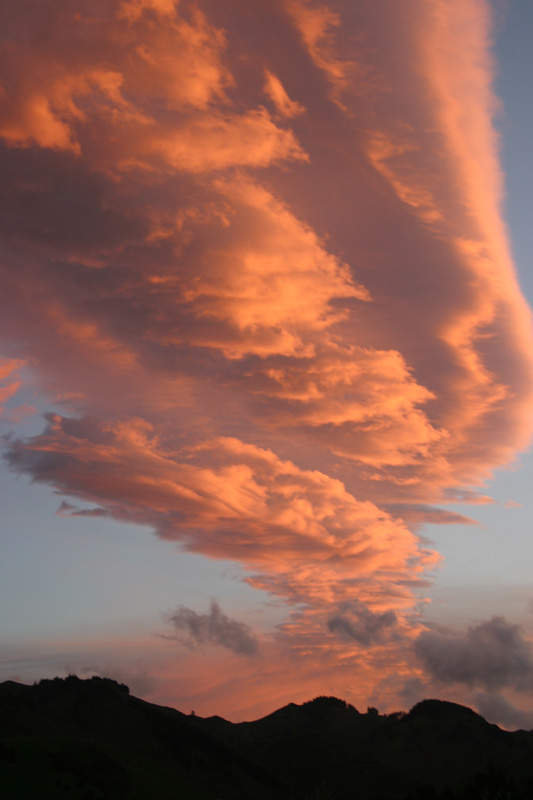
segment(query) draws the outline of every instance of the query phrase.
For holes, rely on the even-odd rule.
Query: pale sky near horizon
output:
[[[391,711],[431,694],[471,705],[500,724],[533,727],[533,578],[532,502],[533,454],[525,449],[531,425],[531,344],[522,304],[503,266],[504,241],[496,221],[497,172],[487,106],[486,4],[480,0],[453,0],[439,19],[439,0],[415,0],[403,20],[388,0],[392,29],[360,3],[280,1],[237,18],[238,1],[221,11],[209,0],[198,3],[205,17],[169,0],[131,0],[119,4],[108,29],[130,56],[115,56],[96,24],[80,41],[81,57],[62,35],[82,24],[91,4],[79,3],[80,19],[60,16],[51,0],[55,29],[29,57],[15,13],[6,35],[17,43],[0,126],[11,191],[1,200],[11,216],[6,240],[6,325],[0,330],[7,359],[27,359],[0,423],[12,462],[1,462],[2,554],[0,561],[0,679],[29,681],[58,674],[95,672],[129,682],[134,694],[188,711],[243,720],[322,693]],[[524,0],[499,3],[494,23],[495,90],[503,104],[495,119],[506,192],[503,214],[523,295],[532,307],[533,112],[527,98],[532,66],[533,6]],[[478,318],[482,338],[450,313],[452,306]],[[432,508],[470,517],[477,525],[455,519],[432,524]],[[409,51],[430,30],[435,47]],[[439,162],[438,133],[451,155]],[[459,503],[461,489],[475,492],[468,503]],[[58,415],[43,434],[45,412]],[[459,112],[453,106],[454,90],[463,93]],[[456,66],[450,35],[459,35]],[[485,464],[496,476],[482,485]],[[349,201],[356,221],[344,222]],[[238,263],[236,283],[226,277]],[[77,227],[76,212],[90,220]]]

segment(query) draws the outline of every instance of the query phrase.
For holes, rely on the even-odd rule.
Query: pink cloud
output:
[[[26,417],[37,412],[29,403],[20,403],[17,405],[8,407],[9,401],[16,402],[14,399],[23,385],[24,381],[21,373],[27,364],[24,360],[13,358],[0,358],[0,418],[3,423],[12,424],[17,424]]]
[[[19,359],[2,358],[0,361],[0,381],[9,386],[11,381],[13,381],[18,370],[25,366],[25,362]],[[11,390],[5,389],[6,395],[11,393]]]
[[[282,116],[291,117],[298,115],[305,112],[305,108],[297,102],[290,99],[283,85],[278,77],[268,70],[265,70],[265,84],[264,88],[265,92],[270,98],[274,104],[277,110]]]
[[[315,607],[366,591],[396,604],[395,584],[404,585],[408,576],[414,583],[425,566],[436,562],[436,555],[419,550],[416,538],[399,519],[395,519],[370,502],[355,499],[339,480],[318,471],[303,470],[267,450],[234,438],[220,437],[181,448],[162,446],[150,425],[139,419],[107,425],[52,416],[46,433],[29,440],[14,442],[8,455],[14,469],[28,473],[38,480],[52,483],[58,492],[81,497],[119,519],[151,525],[163,538],[181,540],[186,548],[212,557],[229,558],[242,562],[247,569],[263,571],[251,579],[254,585],[262,584],[275,594]],[[85,514],[69,503],[62,505],[62,513]]]
[[[509,509],[519,508],[523,505],[512,499],[508,499],[504,504],[504,508]]]

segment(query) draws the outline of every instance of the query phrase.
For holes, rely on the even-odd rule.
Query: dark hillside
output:
[[[275,767],[276,775],[290,787],[295,797],[314,797],[315,787],[321,787],[321,796],[352,797],[355,786],[362,797],[401,797],[418,784],[395,766],[381,763],[364,744],[373,733],[387,723],[387,718],[376,713],[360,714],[355,708],[336,698],[321,697],[301,705],[291,704],[262,719],[253,722],[236,724],[229,733],[233,746],[264,769]]]
[[[259,767],[249,762],[219,739],[191,723],[192,719],[173,709],[156,706],[130,696],[127,688],[107,679],[95,678],[83,681],[71,676],[64,680],[42,681],[32,688],[11,683],[0,685],[0,797],[12,800],[31,798],[42,800],[65,800],[106,798],[134,800],[190,798],[194,800],[209,800],[220,796],[220,786],[224,787],[227,797],[242,798],[284,796],[282,787]]]
[[[410,800],[533,800],[533,732],[504,732],[468,708],[432,699],[418,704],[407,714],[380,715],[372,708],[365,715],[338,698],[321,697],[301,705],[291,704],[258,721],[234,724],[215,716],[204,719],[132,698],[126,686],[101,677],[83,681],[73,676],[26,686],[12,682],[0,684],[0,798],[7,800],[176,800]]]
[[[447,787],[454,787],[461,797],[476,798],[472,784],[483,776],[491,775],[492,794],[479,796],[507,798],[507,793],[498,794],[500,780],[497,776],[508,777],[514,787],[514,796],[520,797],[519,784],[525,792],[527,786],[533,787],[533,734],[522,732],[511,733],[489,723],[469,708],[457,704],[436,700],[427,700],[418,704],[393,727],[383,728],[368,740],[367,747],[379,753],[382,760],[403,770],[423,784],[443,790]],[[524,796],[533,798],[533,793],[528,789]],[[504,785],[510,781],[503,780]]]

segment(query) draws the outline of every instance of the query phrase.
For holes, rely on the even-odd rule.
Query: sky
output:
[[[533,369],[531,241],[532,111],[524,101],[531,65],[529,46],[533,9],[526,0],[383,0],[370,4],[363,0],[196,0],[26,0],[4,4],[0,93],[0,157],[5,178],[0,191],[2,241],[0,312],[2,551],[0,566],[0,679],[28,682],[56,675],[104,675],[126,682],[137,696],[185,711],[243,721],[265,715],[284,704],[329,694],[389,713],[431,696],[465,703],[504,727],[533,727],[533,606],[531,520]]]

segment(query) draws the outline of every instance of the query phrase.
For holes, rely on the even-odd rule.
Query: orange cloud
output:
[[[10,73],[10,85],[4,84],[0,98],[3,120],[0,124],[0,136],[11,145],[42,147],[91,154],[100,168],[113,171],[140,166],[150,170],[161,159],[175,169],[195,172],[241,165],[265,165],[288,158],[306,159],[291,131],[277,127],[264,107],[258,107],[241,114],[233,110],[225,90],[234,83],[230,71],[222,64],[226,40],[223,30],[214,27],[197,7],[190,5],[181,16],[172,2],[122,3],[114,20],[92,15],[90,6],[55,16],[56,28],[65,36],[80,40],[80,48],[74,52],[71,47],[55,49],[53,60],[47,57],[48,40],[43,41],[37,55],[30,45],[6,46],[3,65]],[[101,148],[94,138],[96,131],[106,131],[107,148]],[[85,29],[89,24],[96,33],[87,41]],[[154,10],[155,15],[147,25],[143,14]],[[21,33],[29,22],[15,18]],[[30,66],[38,58],[39,70]],[[56,5],[50,0],[52,15]]]
[[[194,119],[183,128],[175,126],[167,130],[149,130],[145,146],[146,150],[162,156],[165,162],[179,170],[198,172],[224,169],[235,166],[264,166],[287,159],[308,160],[290,131],[278,128],[264,107],[240,116],[226,117],[222,115],[211,115]]]
[[[150,10],[155,12],[163,17],[175,17],[177,0],[125,0],[119,5],[118,16],[126,18],[128,21],[133,22],[141,18],[144,12]]]
[[[4,415],[6,410],[3,406],[8,400],[16,395],[21,386],[22,382],[19,376],[19,372],[25,365],[25,361],[18,359],[4,358],[0,358],[0,414]]]
[[[305,108],[297,102],[290,99],[283,85],[278,77],[268,70],[265,70],[265,91],[276,107],[278,111],[282,116],[291,117],[298,115],[304,112]]]
[[[176,300],[189,308],[202,325],[190,326],[186,332],[168,330],[166,341],[184,341],[223,349],[229,358],[251,353],[265,355],[272,353],[290,354],[310,352],[313,348],[310,339],[316,333],[329,327],[346,314],[333,308],[332,301],[352,298],[368,300],[367,292],[353,280],[347,266],[327,252],[313,230],[304,224],[264,188],[248,182],[217,182],[216,186],[230,217],[211,231],[199,264],[194,264],[169,280],[176,293],[173,303],[167,308],[170,315],[175,316]]]
[[[313,61],[326,75],[333,85],[339,87],[345,86],[348,80],[347,72],[350,64],[338,56],[334,35],[335,29],[341,26],[341,16],[324,4],[315,4],[302,0],[288,0],[285,4],[286,9],[301,35],[303,42]]]
[[[341,456],[377,466],[411,464],[426,460],[432,450],[449,435],[446,430],[436,430],[418,407],[434,397],[428,390],[416,383],[399,354],[394,351],[379,351],[354,346],[343,350],[333,340],[328,347],[323,345],[312,358],[266,360],[258,365],[255,372],[246,376],[251,382],[252,392],[258,397],[257,412],[271,424],[281,428],[297,430]]]
[[[410,572],[414,581],[430,554],[418,553],[417,540],[407,527],[370,502],[356,500],[338,480],[317,471],[302,470],[290,461],[282,461],[271,451],[229,437],[219,437],[180,450],[163,448],[147,422],[136,420],[101,426],[91,421],[78,421],[52,416],[46,433],[29,441],[14,443],[9,457],[14,469],[30,473],[38,480],[54,483],[57,489],[95,503],[119,518],[153,526],[163,538],[182,540],[187,548],[210,556],[239,560],[249,569],[260,568],[266,572],[264,580],[255,575],[254,583],[264,582],[272,592],[310,604],[339,601],[352,590],[351,581],[356,581],[358,593],[366,583],[388,596],[396,581],[403,583]]]

